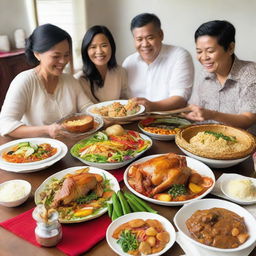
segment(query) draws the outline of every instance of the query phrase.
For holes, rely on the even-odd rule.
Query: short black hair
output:
[[[132,32],[134,28],[139,28],[144,26],[150,23],[153,23],[156,28],[161,29],[161,22],[159,18],[154,14],[150,13],[143,13],[134,17],[131,22],[130,29]]]
[[[70,50],[72,50],[72,41],[71,37],[67,32],[60,28],[54,25],[50,24],[45,24],[35,28],[31,35],[26,40],[25,48],[25,52],[27,59],[28,63],[32,65],[37,65],[40,63],[35,56],[34,53],[35,52],[43,53],[49,50],[55,45],[65,40],[67,40],[68,41]]]
[[[216,37],[217,39],[218,44],[223,47],[225,51],[227,51],[230,45],[230,43],[234,42],[235,44],[235,32],[236,32],[235,28],[230,22],[223,20],[214,20],[202,24],[196,31],[194,37],[195,38],[195,42],[197,41],[198,37],[207,35],[209,36]]]
[[[97,99],[97,98],[94,93],[94,86],[103,87],[104,84],[101,76],[95,65],[91,60],[88,54],[88,49],[94,37],[98,34],[103,34],[108,38],[111,48],[111,56],[109,61],[107,64],[109,70],[110,70],[117,67],[117,63],[115,55],[116,53],[116,47],[114,39],[110,31],[106,26],[100,25],[95,25],[88,29],[83,39],[82,43],[81,52],[83,63],[83,76],[90,81],[92,95]]]

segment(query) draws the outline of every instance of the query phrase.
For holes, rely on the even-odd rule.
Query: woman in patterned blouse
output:
[[[194,89],[193,97],[189,100],[191,112],[184,116],[192,120],[202,122],[202,121],[222,123],[242,128],[248,128],[256,122],[256,63],[247,61],[239,60],[234,53],[235,45],[235,29],[233,25],[227,21],[215,20],[203,24],[196,30],[195,35],[197,58],[202,65],[204,70],[203,70],[198,84]]]

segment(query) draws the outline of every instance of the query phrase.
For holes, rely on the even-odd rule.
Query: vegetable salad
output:
[[[151,146],[151,141],[143,139],[138,132],[129,130],[122,135],[108,135],[103,132],[99,132],[92,136],[79,142],[72,147],[71,152],[74,156],[78,157],[90,162],[106,163],[110,163],[121,162],[134,158],[138,154],[146,149]]]

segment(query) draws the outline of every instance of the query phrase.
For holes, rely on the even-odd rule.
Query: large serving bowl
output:
[[[187,127],[181,130],[176,136],[175,141],[178,147],[187,155],[195,158],[207,164],[212,167],[219,168],[223,168],[232,166],[241,162],[248,158],[255,149],[255,137],[251,134],[244,130],[236,128],[229,126],[218,124],[207,124],[205,125],[195,125]],[[236,144],[237,142],[239,147],[241,145],[241,149],[238,148],[235,150],[222,151],[218,146],[210,143],[209,147],[200,147],[199,145],[191,144],[191,139],[200,132],[208,132],[218,134],[222,134],[236,139]]]
[[[42,200],[40,194],[46,191],[48,186],[54,182],[55,182],[64,178],[69,174],[74,174],[79,170],[87,168],[87,166],[75,166],[77,167],[73,167],[65,169],[54,174],[50,176],[39,186],[35,192],[34,198],[35,200],[35,204],[37,205],[42,203]],[[80,217],[81,216],[73,216],[70,218],[61,218],[59,217],[60,222],[69,224],[72,223],[77,223],[91,220],[97,218],[107,212],[107,203],[92,214]],[[97,168],[93,167],[89,167],[88,166],[89,170],[88,172],[93,174],[97,174],[103,177],[109,182],[110,187],[113,191],[117,192],[120,188],[119,184],[116,178],[110,173],[104,170]],[[107,200],[110,202],[111,200],[112,199]],[[66,207],[68,206],[64,206],[62,207]],[[74,201],[71,202],[74,203]]]
[[[207,177],[212,179],[213,183],[205,192],[194,198],[188,200],[180,201],[163,201],[152,198],[144,195],[135,190],[129,183],[128,180],[128,173],[130,168],[134,165],[142,163],[146,161],[162,155],[164,154],[158,154],[156,155],[152,155],[144,157],[134,162],[128,166],[124,174],[124,182],[127,188],[134,194],[144,200],[155,204],[167,206],[177,206],[192,202],[196,200],[200,199],[204,197],[211,192],[215,184],[215,177],[212,171],[208,166],[201,162],[195,159],[188,157],[186,157],[187,166],[202,176]]]
[[[122,161],[111,162],[107,162],[99,161],[93,159],[89,160],[83,157],[79,154],[79,150],[85,146],[86,145],[88,145],[88,141],[96,135],[100,133],[103,134],[103,132],[97,132],[99,133],[93,135],[78,142],[70,149],[70,152],[72,156],[78,159],[82,162],[87,165],[106,170],[112,170],[120,168],[127,165],[133,161],[140,156],[151,147],[153,142],[152,141],[149,137],[143,134],[139,133],[137,134],[139,135],[141,140],[147,141],[148,145],[140,151],[135,153],[131,158],[122,160]],[[110,139],[106,140],[110,142]],[[128,129],[127,132],[129,132]],[[111,153],[111,151],[108,152]]]
[[[191,242],[205,249],[213,251],[217,251],[223,253],[231,253],[227,255],[232,255],[232,253],[245,249],[252,245],[256,240],[256,231],[255,227],[256,223],[256,219],[244,208],[234,203],[229,202],[225,200],[213,199],[202,199],[185,205],[178,211],[174,217],[174,222],[180,233],[184,236]],[[249,234],[248,240],[239,246],[240,247],[229,249],[224,249],[206,245],[201,243],[197,241],[192,238],[186,225],[186,220],[190,218],[192,214],[198,210],[202,210],[214,208],[215,207],[220,208],[224,208],[237,214],[241,217],[243,217]]]

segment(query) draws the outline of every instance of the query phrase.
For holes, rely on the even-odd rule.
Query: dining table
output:
[[[21,214],[35,207],[34,196],[35,191],[46,178],[55,173],[70,167],[81,166],[85,165],[68,152],[65,157],[53,165],[42,170],[28,173],[20,173],[7,171],[0,169],[0,183],[14,179],[22,179],[31,183],[32,187],[32,192],[28,200],[20,206],[10,208],[0,205],[0,223]],[[0,227],[0,256],[14,256],[18,255],[35,256],[48,256],[52,255],[57,256],[66,255],[55,247],[50,248],[42,247],[38,247],[15,235],[2,227]],[[211,168],[217,180],[220,175],[224,173],[235,173],[251,177],[255,177],[254,167],[252,157],[239,164],[229,168],[219,169]],[[180,149],[176,145],[174,140],[163,141],[153,140],[152,147],[148,150],[140,157],[171,152],[184,155]],[[88,251],[85,252],[81,255],[88,256],[112,256],[117,255],[108,245],[106,238],[100,241]],[[158,211],[158,213],[166,218],[174,225],[173,220],[174,217],[177,212],[182,206],[165,206],[148,203],[152,208]],[[168,255],[177,256],[185,254],[177,242],[175,242],[173,246],[165,253],[162,255]],[[58,139],[66,144],[70,150],[70,148],[81,139],[81,137],[69,136],[58,138]],[[125,124],[123,128],[127,129],[139,131],[138,125],[137,121],[129,124]],[[0,145],[16,139],[6,136],[4,137],[0,137]],[[120,187],[125,190],[127,189],[123,181],[120,183]],[[217,198],[217,197],[209,193],[205,198]],[[250,253],[250,256],[256,256],[256,248]]]

